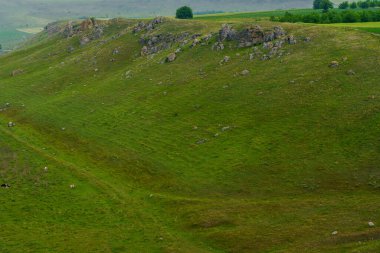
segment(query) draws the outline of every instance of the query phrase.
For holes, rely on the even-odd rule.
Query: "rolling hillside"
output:
[[[0,58],[0,184],[9,184],[10,188],[0,188],[1,212],[0,252],[330,252],[378,252],[380,248],[380,194],[380,148],[379,144],[380,106],[380,37],[368,32],[339,27],[280,23],[286,34],[274,38],[272,44],[238,47],[236,40],[223,40],[223,51],[218,41],[224,20],[180,21],[167,18],[152,25],[153,30],[135,20],[117,19],[106,21],[52,24],[22,49]],[[252,21],[229,18],[228,23],[241,35],[252,25]],[[280,24],[262,21],[257,23],[266,33]],[[282,46],[274,54],[270,48],[281,41]]]

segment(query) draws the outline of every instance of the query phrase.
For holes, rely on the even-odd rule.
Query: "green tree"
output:
[[[347,11],[343,13],[342,21],[345,23],[352,23],[359,22],[360,20],[360,15],[355,11]]]
[[[193,17],[193,12],[191,8],[187,6],[184,6],[182,7],[178,9],[177,8],[176,14],[176,18],[179,19],[192,19]]]
[[[352,9],[356,9],[357,7],[357,3],[356,2],[352,2],[350,5],[351,10]]]
[[[321,9],[321,4],[322,0],[314,0],[313,4],[313,8],[316,9]]]
[[[364,2],[360,2],[358,3],[359,7],[365,9],[369,8],[369,2],[365,1]]]
[[[320,5],[320,9],[323,9],[325,13],[326,12],[328,11],[328,10],[333,8],[333,3],[329,0],[322,0],[321,4]]]
[[[349,2],[347,1],[345,1],[339,4],[339,9],[348,9],[349,6]]]

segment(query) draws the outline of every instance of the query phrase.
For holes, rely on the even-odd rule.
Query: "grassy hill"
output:
[[[22,28],[39,27],[43,27],[48,23],[60,19],[76,19],[84,17],[112,18],[119,17],[128,17],[132,18],[153,17],[160,15],[174,16],[177,8],[184,5],[190,5],[197,12],[205,13],[212,11],[230,12],[267,10],[276,9],[303,8],[308,8],[312,6],[312,1],[308,0],[293,0],[283,1],[275,0],[271,1],[265,0],[237,0],[233,1],[221,0],[206,0],[202,1],[186,0],[162,0],[158,1],[144,0],[109,0],[105,1],[99,0],[78,0],[74,1],[62,0],[14,0],[12,1],[2,1],[0,4],[0,43],[7,48],[13,49],[23,38],[22,36],[16,37],[18,39],[10,41],[4,36],[11,31],[17,35],[16,30]]]
[[[227,42],[223,51],[212,51],[217,35],[204,45],[189,46],[193,40],[183,46],[175,62],[164,63],[166,56],[177,49],[177,44],[152,56],[141,56],[140,38],[147,32],[132,33],[138,20],[118,20],[104,21],[104,36],[85,45],[79,44],[87,32],[65,38],[60,34],[41,33],[25,49],[0,57],[0,181],[12,185],[9,189],[0,189],[2,207],[0,241],[0,252],[13,252],[378,252],[380,248],[380,228],[367,226],[369,221],[380,224],[380,200],[379,141],[380,108],[379,37],[368,32],[339,27],[295,24],[281,24],[288,34],[294,35],[299,42],[294,45],[284,44],[282,57],[263,61],[259,59],[249,60],[252,48],[236,48],[234,42]],[[168,19],[148,34],[217,33],[225,20],[181,21]],[[227,19],[237,30],[247,27],[253,22],[240,19]],[[261,21],[260,26],[269,29],[278,24]],[[331,61],[339,61],[339,68],[329,68]],[[230,62],[219,63],[226,56],[230,57]],[[15,122],[15,127],[8,127],[9,121]],[[248,70],[250,74],[242,75],[242,70]]]

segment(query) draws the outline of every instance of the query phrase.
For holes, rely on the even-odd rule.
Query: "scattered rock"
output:
[[[311,38],[309,37],[305,37],[304,40],[304,42],[311,42]]]
[[[276,47],[281,48],[283,46],[284,42],[284,40],[280,39],[282,40],[278,40],[274,42],[273,47]]]
[[[127,79],[131,78],[131,72],[133,71],[129,70],[127,72],[126,70],[125,77]]]
[[[230,61],[230,57],[228,56],[224,56],[223,60],[220,61],[221,64],[226,63],[228,63]]]
[[[263,48],[266,49],[272,49],[273,47],[273,43],[271,42],[264,42],[263,44]]]
[[[207,141],[207,139],[201,139],[197,141],[196,144],[200,145],[206,143]]]
[[[90,41],[90,39],[86,36],[85,36],[81,38],[80,41],[80,45],[83,46],[89,43]]]
[[[48,167],[44,167],[44,171],[47,172],[48,171]]]
[[[223,24],[222,27],[219,32],[219,41],[222,42],[225,40],[231,40],[235,39],[236,33],[236,32],[233,28],[232,30],[232,26],[228,24]]]
[[[371,222],[368,222],[369,227],[374,227],[375,226],[374,222],[370,221]]]
[[[241,73],[241,75],[245,76],[249,74],[251,72],[248,70],[243,70]]]
[[[68,53],[72,53],[75,49],[73,46],[69,46],[67,49],[67,51]]]
[[[9,128],[14,127],[17,125],[13,122],[8,122],[8,126]]]
[[[143,46],[142,50],[141,48],[141,54],[140,52],[141,56],[145,56],[149,54],[149,51],[147,46]]]
[[[139,22],[133,29],[133,33],[137,33],[143,31],[150,31],[156,28],[157,26],[165,21],[165,18],[163,17],[157,17],[147,23],[143,22]]]
[[[96,26],[94,32],[92,34],[91,39],[93,40],[98,39],[102,37],[104,33],[104,28],[101,26]]]
[[[260,26],[256,25],[257,26],[252,26],[243,30],[243,31],[239,33],[238,38],[239,43],[239,47],[243,48],[244,47],[249,47],[255,45],[262,44],[264,41],[264,32],[262,28]]]
[[[95,25],[96,27],[96,20],[92,18],[93,19],[87,19],[83,21],[80,25],[80,30],[83,31],[89,30],[93,28]]]
[[[191,39],[195,39],[201,36],[203,34],[198,33],[197,34],[193,34],[191,37]]]
[[[334,68],[340,67],[339,66],[339,62],[337,61],[332,61],[329,66],[329,67]]]
[[[173,35],[175,34],[169,33],[163,33],[165,34],[150,35],[144,34],[140,39],[140,43],[143,47],[142,51],[142,55],[149,55],[157,53],[163,50],[165,50],[171,48],[174,44],[178,43],[183,44],[185,40],[189,35],[188,33],[184,33]]]
[[[15,69],[17,70],[13,70],[11,73],[11,76],[14,77],[23,73],[24,71],[21,69]]]
[[[297,42],[296,38],[292,35],[289,35],[286,39],[287,43],[293,45],[297,43]]]
[[[355,75],[356,73],[351,69],[346,72],[348,76],[349,75]]]
[[[278,39],[285,35],[286,35],[286,33],[283,28],[279,26],[276,26],[273,28],[275,39]]]
[[[224,44],[220,42],[216,42],[212,47],[212,50],[219,51],[224,50]]]
[[[112,53],[114,55],[118,55],[120,52],[118,48],[115,48]]]
[[[176,55],[175,53],[173,53],[169,54],[166,58],[166,62],[171,62],[175,61],[177,56]]]
[[[265,30],[260,26],[256,25],[247,28],[238,33],[235,37],[235,38],[239,43],[238,47],[242,48],[245,47],[250,47],[250,46],[262,44],[266,42],[271,42],[281,38],[285,35],[285,32],[282,27],[274,27],[273,30]],[[265,46],[269,46],[272,44],[268,44]]]
[[[201,39],[202,44],[203,43],[205,43],[209,41],[209,39],[210,41],[213,35],[211,34],[209,34],[205,36]]]
[[[230,126],[226,126],[221,129],[223,132],[230,130],[231,127]]]
[[[276,56],[274,55],[279,55],[279,56],[282,54],[279,54],[279,47],[274,47],[270,50],[269,55],[269,57]]]
[[[67,38],[72,37],[74,34],[73,24],[72,21],[69,21],[64,28],[63,32],[63,36]]]
[[[264,32],[264,42],[268,42],[276,40],[275,39],[275,33],[272,31],[266,31],[268,32]]]
[[[254,53],[250,53],[249,56],[249,60],[251,61],[255,59],[255,54]]]
[[[193,47],[197,46],[200,42],[200,40],[196,38],[196,40],[195,38],[191,46],[192,47]]]
[[[335,235],[339,234],[338,233],[338,231],[334,231],[330,234]]]
[[[262,54],[261,60],[263,61],[270,60],[270,56],[266,54],[264,54],[263,56]]]
[[[60,32],[62,28],[61,27],[60,22],[54,22],[52,23],[48,23],[50,24],[46,25],[44,30],[49,34],[47,35],[51,35],[56,34]]]

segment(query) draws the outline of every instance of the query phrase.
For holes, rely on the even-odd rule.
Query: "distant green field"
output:
[[[0,29],[0,43],[2,46],[4,50],[12,49],[13,48],[19,43],[30,36],[30,34],[19,31],[18,31],[15,29]]]
[[[220,14],[202,15],[195,16],[195,19],[200,20],[216,20],[237,19],[242,19],[257,18],[255,19],[262,18],[268,18],[272,16],[281,16],[285,14],[285,12],[289,12],[293,14],[306,14],[314,12],[321,12],[320,10],[308,9],[292,9],[290,10],[283,10],[267,11],[257,12],[235,13],[224,13]]]
[[[367,31],[373,33],[379,33],[380,35],[380,22],[364,22],[362,23],[347,23],[331,24],[327,25],[329,26],[340,27],[344,27],[357,28],[358,30],[362,30]]]
[[[278,17],[284,16],[286,12],[288,12],[292,14],[297,14],[302,15],[316,12],[320,13],[321,11],[322,10],[317,10],[309,8],[310,9],[297,9],[283,10],[265,11],[257,12],[235,13],[227,13],[215,14],[199,15],[195,16],[195,19],[200,20],[218,20],[239,19],[269,19],[271,16]],[[354,9],[354,11],[363,11],[363,9]],[[334,9],[334,11],[345,11],[338,9]]]

